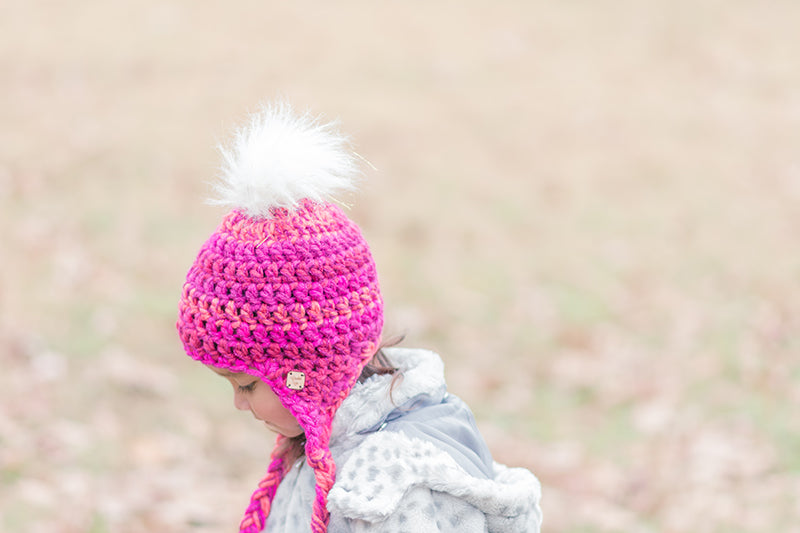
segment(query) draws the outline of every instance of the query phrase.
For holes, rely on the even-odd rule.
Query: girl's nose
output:
[[[234,404],[236,409],[245,411],[249,410],[249,404],[245,395],[241,393],[237,390],[235,390],[234,394]],[[235,389],[239,387],[234,386]]]

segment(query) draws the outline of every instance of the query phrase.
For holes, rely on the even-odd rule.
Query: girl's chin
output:
[[[272,425],[265,421],[261,421],[267,429],[272,432],[278,434],[288,438],[293,438],[299,436],[304,432],[299,427],[294,431],[288,432],[280,429]]]

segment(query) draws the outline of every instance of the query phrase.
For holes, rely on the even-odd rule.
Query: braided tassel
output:
[[[279,435],[271,455],[271,461],[265,476],[259,483],[258,487],[252,494],[250,503],[240,524],[240,533],[258,533],[263,530],[277,489],[287,470],[287,464],[288,440],[284,437]]]
[[[307,455],[307,463],[314,468],[316,484],[315,488],[316,496],[313,506],[311,521],[311,531],[314,533],[326,533],[329,520],[329,512],[327,508],[327,503],[328,493],[334,484],[336,468],[330,450],[326,447],[315,449],[313,455]]]

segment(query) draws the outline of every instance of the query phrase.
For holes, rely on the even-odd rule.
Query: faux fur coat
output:
[[[393,375],[377,375],[354,387],[334,418],[330,448],[337,466],[336,482],[329,493],[328,506],[330,513],[329,533],[458,533],[481,532],[504,533],[538,533],[541,524],[540,485],[533,473],[521,468],[509,468],[494,462],[476,427],[472,413],[460,399],[446,392],[442,361],[436,354],[423,350],[393,348],[384,350],[388,357],[403,372],[390,393]],[[265,531],[272,533],[309,532],[315,481],[312,469],[301,458],[287,474],[277,490]]]

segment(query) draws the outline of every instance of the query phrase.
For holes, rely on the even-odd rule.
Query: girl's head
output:
[[[358,166],[344,139],[328,124],[322,124],[307,116],[295,117],[288,105],[264,106],[236,136],[232,150],[222,150],[225,164],[217,202],[232,208],[203,246],[188,273],[179,305],[178,330],[187,354],[244,387],[247,375],[265,385],[296,421],[306,438],[305,453],[317,477],[317,492],[312,521],[313,531],[324,531],[327,523],[326,501],[335,470],[328,446],[333,416],[379,345],[383,321],[383,305],[373,259],[359,228],[330,200],[336,192],[351,188]],[[274,491],[284,472],[283,457],[275,456],[266,479],[255,493],[241,531],[261,531]],[[285,436],[295,436],[276,429]]]

